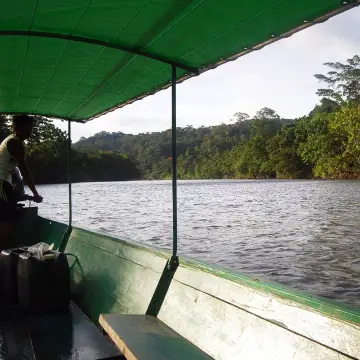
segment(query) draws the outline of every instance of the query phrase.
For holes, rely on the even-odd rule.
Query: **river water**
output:
[[[209,181],[180,181],[178,187],[179,255],[199,259],[290,286],[295,288],[360,306],[360,181],[241,181]],[[73,184],[73,212],[74,224],[145,244],[166,248],[171,248],[172,223],[171,181],[140,181],[136,182],[91,183]],[[40,215],[67,222],[67,185],[47,185],[38,187],[45,200],[39,209]]]

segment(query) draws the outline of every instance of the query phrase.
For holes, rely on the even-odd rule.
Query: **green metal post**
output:
[[[173,215],[173,247],[172,256],[169,264],[170,268],[176,268],[178,264],[177,249],[177,187],[177,160],[176,137],[176,72],[177,68],[173,64],[172,69],[172,123],[172,193]]]
[[[69,213],[68,226],[66,231],[64,234],[58,249],[58,251],[63,252],[64,252],[71,234],[72,228],[72,192],[71,171],[71,122],[72,121],[68,120],[68,172],[68,215]]]
[[[68,188],[69,204],[68,202],[69,210],[69,228],[71,228],[72,224],[72,192],[71,173],[71,122],[72,121],[68,120]]]

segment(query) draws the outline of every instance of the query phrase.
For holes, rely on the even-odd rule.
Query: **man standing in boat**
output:
[[[35,202],[42,202],[42,198],[38,193],[34,185],[31,174],[26,161],[26,155],[24,141],[30,137],[33,126],[33,119],[27,115],[16,115],[13,119],[13,134],[7,137],[0,145],[0,248],[5,247],[13,227],[16,214],[17,206],[16,198],[12,183],[12,176],[17,166],[18,166],[27,185],[33,193]]]

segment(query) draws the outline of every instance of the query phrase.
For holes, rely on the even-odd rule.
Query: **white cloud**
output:
[[[243,111],[252,115],[259,109],[265,106],[273,108],[283,117],[297,117],[308,113],[318,100],[315,92],[319,85],[313,74],[326,71],[322,64],[328,61],[343,61],[360,52],[360,33],[355,31],[358,26],[360,18],[360,9],[354,9],[294,35],[218,68],[178,85],[177,113],[179,126],[191,125],[196,126],[217,124],[228,121],[236,111]],[[100,131],[138,133],[152,131],[160,131],[170,127],[171,121],[171,90],[166,90],[85,124],[73,124],[73,139],[77,140],[82,136],[89,136]],[[65,129],[67,125],[63,123],[59,126]]]

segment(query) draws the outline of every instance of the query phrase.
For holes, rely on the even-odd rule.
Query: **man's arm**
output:
[[[23,177],[25,182],[32,192],[34,196],[36,202],[42,202],[42,197],[38,193],[36,189],[29,169],[26,160],[25,147],[23,143],[18,139],[14,138],[9,140],[7,144],[7,149],[11,156],[12,156],[17,160],[19,168]]]

